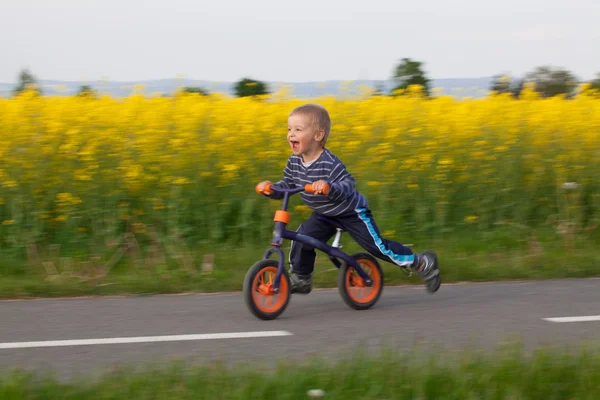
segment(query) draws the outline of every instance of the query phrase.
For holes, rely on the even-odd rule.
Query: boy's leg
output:
[[[296,293],[308,294],[312,289],[312,276],[316,254],[315,248],[307,244],[296,241],[292,241],[290,251],[289,260],[293,274],[289,277],[292,285],[291,292]],[[327,223],[318,219],[318,214],[313,212],[306,222],[302,223],[296,231],[324,242],[329,241],[336,231],[334,227]]]
[[[355,214],[338,218],[348,232],[355,241],[371,254],[385,261],[392,263],[401,267],[411,267],[420,275],[425,282],[428,290],[433,293],[438,290],[441,282],[438,268],[436,255],[431,251],[426,251],[420,254],[415,254],[408,248],[397,242],[383,238],[368,208],[355,209]]]

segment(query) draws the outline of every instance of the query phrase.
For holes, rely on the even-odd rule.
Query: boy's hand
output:
[[[259,194],[263,194],[268,196],[268,195],[272,194],[272,191],[268,189],[273,185],[272,182],[271,182],[267,180],[267,181],[260,182],[256,187],[256,192]]]
[[[313,192],[316,194],[327,194],[329,189],[329,186],[325,180],[319,180],[317,181],[312,183]]]

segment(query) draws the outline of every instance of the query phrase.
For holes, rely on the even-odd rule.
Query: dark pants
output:
[[[382,238],[378,228],[369,209],[361,208],[348,215],[327,218],[333,219],[343,226],[344,230],[362,247],[372,255],[384,261],[403,267],[410,266],[414,260],[414,254],[410,249],[397,242]],[[316,253],[314,247],[303,243],[292,241],[289,260],[294,273],[301,275],[308,275],[313,272]],[[324,242],[328,242],[336,233],[336,228],[324,221],[318,219],[318,214],[313,212],[306,222],[300,225],[297,232],[307,235]]]

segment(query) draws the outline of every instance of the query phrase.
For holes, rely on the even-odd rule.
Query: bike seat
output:
[[[345,231],[344,227],[339,223],[338,222],[323,215],[319,215],[318,218],[319,219],[333,226],[342,231]]]

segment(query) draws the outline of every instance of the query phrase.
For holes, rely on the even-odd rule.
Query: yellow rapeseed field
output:
[[[0,245],[5,249],[33,241],[64,244],[102,242],[125,231],[173,233],[197,240],[216,241],[244,241],[264,239],[271,233],[272,212],[279,204],[256,195],[254,184],[264,179],[279,180],[290,151],[285,139],[289,110],[305,101],[279,94],[265,99],[231,98],[218,94],[207,96],[178,94],[173,97],[132,95],[126,98],[63,96],[37,96],[27,92],[18,97],[0,100]],[[329,97],[309,100],[324,105],[331,114],[333,125],[328,147],[341,158],[357,179],[359,188],[367,197],[380,226],[388,236],[419,230],[454,229],[466,224],[477,229],[489,229],[497,221],[528,225],[569,220],[584,228],[598,222],[600,215],[599,157],[600,153],[600,99],[583,93],[570,100],[561,98],[541,99],[529,88],[519,100],[502,95],[459,100],[444,95],[428,100],[417,96],[359,96],[347,99]],[[296,226],[309,213],[295,198],[292,225]]]

